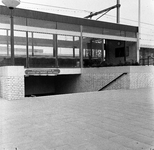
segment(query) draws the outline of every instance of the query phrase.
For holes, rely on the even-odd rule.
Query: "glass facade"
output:
[[[55,61],[53,43],[53,34],[48,34],[38,33],[30,32],[32,33],[28,33],[29,44],[28,53],[28,67],[33,68],[48,68],[55,67]]]
[[[62,35],[58,35],[58,47],[57,45],[58,49],[58,66],[61,67],[79,67],[80,57],[79,58],[80,45],[80,41],[79,37],[74,36]]]
[[[14,33],[14,53],[15,65],[22,65],[26,68],[52,68],[56,67],[65,68],[90,67],[100,64],[105,58],[104,54],[106,53],[104,49],[105,45],[103,41],[104,38],[100,38],[100,36],[105,35],[113,36],[118,37],[127,37],[136,38],[136,32],[129,32],[104,28],[101,28],[71,24],[60,22],[48,21],[29,18],[14,17],[14,22],[15,26]],[[11,65],[10,37],[10,29],[8,28],[10,25],[10,17],[5,15],[0,15],[0,24],[4,24],[2,28],[0,26],[0,66]],[[82,33],[87,33],[91,36],[82,36]],[[5,25],[8,26],[5,29]],[[30,28],[24,28],[28,26]],[[98,38],[95,37],[98,35]],[[95,35],[93,38],[93,34]]]
[[[10,45],[9,34],[9,30],[4,30],[0,29],[0,34],[1,32],[0,37],[0,64],[1,66],[10,65],[11,64],[11,60]]]
[[[83,63],[84,67],[90,67],[97,66],[101,63],[103,59],[103,55],[101,54],[104,54],[104,44],[103,39],[95,38],[83,37]]]

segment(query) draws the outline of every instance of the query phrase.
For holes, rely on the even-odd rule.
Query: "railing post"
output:
[[[150,63],[150,56],[148,56],[148,67]]]

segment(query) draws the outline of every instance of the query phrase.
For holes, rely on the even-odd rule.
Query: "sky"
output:
[[[92,12],[96,12],[105,9],[114,5],[116,5],[117,1],[118,0],[41,0],[21,0],[21,2],[18,8],[33,10],[51,13],[57,14],[66,15],[83,18],[88,15]],[[149,45],[154,46],[154,0],[140,0],[141,4],[141,45]],[[138,26],[138,9],[139,7],[138,2],[139,0],[120,0],[121,7],[120,8],[120,24],[125,24],[134,26]],[[98,20],[100,21],[104,21],[109,22],[116,23],[116,9],[113,9],[105,15]],[[96,20],[100,15],[96,16],[91,19]],[[4,5],[3,4],[0,0],[0,5]]]

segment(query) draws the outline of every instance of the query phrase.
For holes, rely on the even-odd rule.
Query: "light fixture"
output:
[[[9,8],[15,8],[20,4],[20,0],[2,0],[2,3]]]

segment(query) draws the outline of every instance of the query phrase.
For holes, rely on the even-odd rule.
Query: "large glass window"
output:
[[[83,51],[84,63],[83,61],[84,67],[88,67],[97,66],[101,63],[102,59],[102,54],[104,54],[104,47],[103,49],[104,45],[103,40],[98,38],[99,39],[95,38],[83,37]]]
[[[26,36],[26,32],[16,31],[14,31],[14,51],[15,61],[15,65],[22,65],[26,67],[26,54],[27,56],[26,49],[26,42],[27,44]],[[10,33],[9,31],[9,35],[10,37]]]
[[[15,57],[22,56],[26,56],[26,32],[14,31],[14,51]],[[10,33],[9,31],[9,35],[10,37]]]
[[[62,35],[58,35],[58,63],[59,67],[79,67],[79,59],[80,61],[79,57],[80,41],[79,37],[74,36]]]
[[[29,56],[29,67],[33,67],[40,68],[38,67],[47,68],[55,67],[55,63],[53,43],[53,35],[51,34],[35,33],[31,32],[28,34],[29,42],[28,54]]]
[[[10,48],[9,44],[10,40],[8,34],[9,34],[8,30],[4,30],[0,29],[0,66],[9,65],[11,64],[10,53]]]

